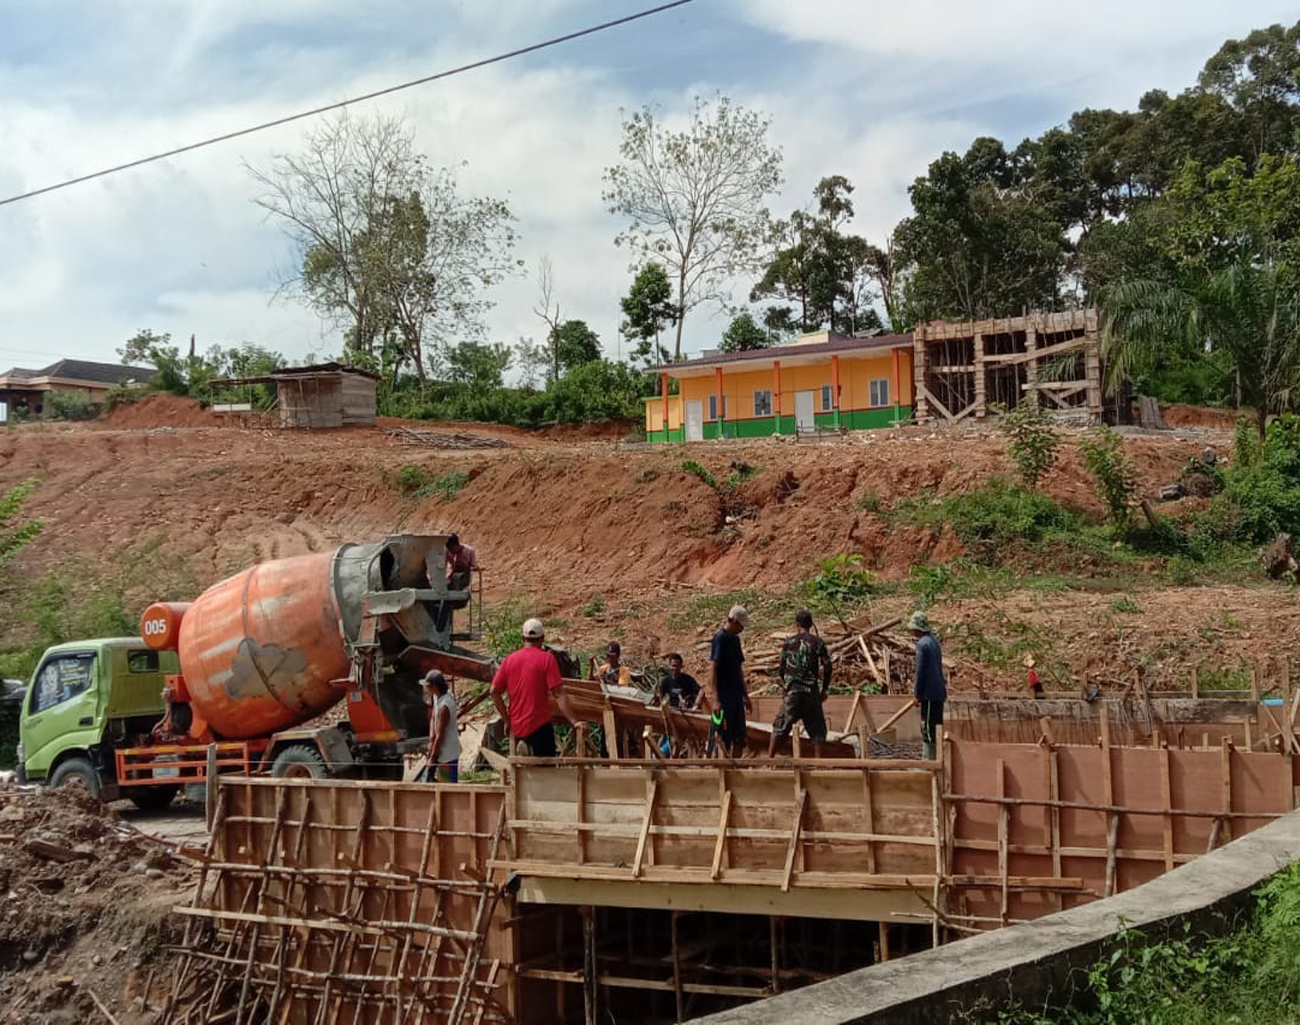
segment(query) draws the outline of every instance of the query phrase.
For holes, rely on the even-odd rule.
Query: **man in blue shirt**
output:
[[[933,634],[928,618],[923,611],[915,611],[910,618],[908,628],[916,638],[914,702],[920,709],[923,758],[930,760],[936,759],[936,727],[943,722],[943,706],[947,695],[940,644]]]
[[[747,729],[746,715],[751,709],[751,701],[746,689],[743,670],[744,655],[739,635],[749,623],[749,614],[743,606],[735,605],[730,609],[726,623],[717,631],[712,640],[707,698],[712,712],[714,730],[733,758],[739,758],[746,749]]]

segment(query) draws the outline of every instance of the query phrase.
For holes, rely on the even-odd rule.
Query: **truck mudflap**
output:
[[[346,775],[357,767],[356,756],[346,735],[336,727],[325,727],[303,728],[281,731],[273,735],[264,755],[260,771],[268,771],[276,754],[285,747],[294,744],[305,744],[315,746],[321,753],[330,776]]]

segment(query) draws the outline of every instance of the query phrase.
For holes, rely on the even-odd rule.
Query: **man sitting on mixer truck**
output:
[[[543,647],[545,637],[543,623],[538,618],[530,618],[522,626],[523,646],[503,660],[494,677],[491,686],[492,699],[499,715],[507,724],[516,754],[555,758],[558,752],[551,718],[549,697],[553,692],[560,710],[575,728],[579,720],[562,689],[563,682],[558,662],[554,655]]]

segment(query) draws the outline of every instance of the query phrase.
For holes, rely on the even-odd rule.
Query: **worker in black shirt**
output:
[[[684,660],[680,654],[673,653],[668,656],[668,673],[661,678],[658,687],[658,696],[661,701],[666,698],[672,707],[690,711],[695,707],[701,688],[698,682],[690,675],[683,671]]]

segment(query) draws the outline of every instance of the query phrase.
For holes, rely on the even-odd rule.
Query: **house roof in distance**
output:
[[[664,365],[662,371],[676,377],[701,375],[721,367],[729,369],[745,369],[734,365],[749,362],[769,363],[778,359],[785,365],[818,362],[833,355],[856,355],[912,347],[912,334],[888,334],[865,337],[844,336],[830,332],[818,332],[765,348],[735,352],[709,352],[697,358]]]
[[[62,359],[41,369],[14,368],[1,375],[0,379],[12,381],[75,381],[115,385],[122,381],[147,382],[155,376],[156,370],[151,368],[74,359]]]

